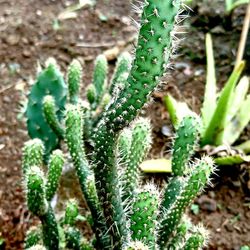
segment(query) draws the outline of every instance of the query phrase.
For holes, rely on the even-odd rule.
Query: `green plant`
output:
[[[234,9],[243,4],[246,4],[250,2],[247,0],[225,0],[226,10],[228,12],[230,12]]]
[[[199,227],[191,226],[187,228],[183,223],[185,210],[210,180],[210,175],[213,171],[213,161],[207,156],[191,164],[190,160],[194,152],[199,139],[201,124],[199,117],[192,114],[184,118],[178,127],[173,148],[173,159],[172,164],[173,176],[160,195],[159,190],[152,184],[142,185],[138,166],[147,154],[151,142],[150,125],[147,119],[135,119],[142,108],[147,102],[149,96],[160,83],[160,79],[164,75],[173,47],[174,24],[180,12],[181,2],[169,0],[146,0],[141,13],[141,26],[134,60],[130,70],[130,57],[125,53],[119,58],[115,72],[109,85],[107,83],[107,61],[103,55],[97,57],[92,82],[87,91],[88,106],[82,102],[78,96],[79,84],[79,77],[72,75],[72,66],[68,75],[69,83],[70,102],[66,107],[63,118],[59,120],[56,112],[57,107],[56,97],[48,93],[39,93],[42,107],[40,111],[48,125],[67,147],[74,165],[81,189],[92,217],[88,220],[94,234],[93,239],[87,241],[81,235],[74,223],[78,216],[77,206],[72,204],[66,208],[63,220],[57,220],[51,207],[50,202],[57,188],[63,162],[61,152],[59,159],[53,160],[61,151],[53,151],[48,164],[46,178],[42,170],[43,160],[43,144],[38,138],[29,142],[24,146],[23,171],[27,194],[28,207],[32,213],[41,219],[41,228],[36,235],[30,233],[26,239],[32,239],[32,246],[39,244],[45,245],[47,249],[62,249],[66,247],[72,249],[137,249],[165,249],[175,238],[175,248],[198,249],[206,244],[207,233]],[[182,232],[182,237],[176,238]],[[74,88],[70,86],[74,81]]]
[[[216,85],[216,79],[212,43],[211,36],[207,33],[206,40],[207,64],[207,76],[205,90],[204,99],[201,111],[203,127],[201,134],[201,147],[208,144],[218,146],[223,144],[230,145],[235,143],[243,130],[250,121],[250,116],[247,111],[247,107],[249,106],[250,97],[247,93],[249,88],[249,81],[247,77],[242,77],[240,80],[240,76],[244,68],[244,62],[241,62],[234,70],[220,93],[217,92]],[[188,108],[186,104],[177,102],[171,95],[168,95],[165,102],[173,124],[176,128],[184,116],[188,115],[193,112]]]

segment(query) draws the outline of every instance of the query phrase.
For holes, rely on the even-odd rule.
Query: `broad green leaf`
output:
[[[201,114],[202,112],[202,118],[205,129],[208,125],[213,115],[214,111],[216,107],[216,80],[215,65],[213,51],[212,38],[210,34],[206,34],[206,48],[207,68],[206,84],[205,88],[204,99]]]
[[[186,103],[176,101],[169,93],[165,98],[165,104],[170,116],[171,122],[176,130],[179,125],[179,124],[184,117],[189,115],[193,113]]]
[[[226,126],[228,113],[229,111],[230,105],[235,87],[245,66],[245,64],[242,60],[239,64],[233,71],[230,77],[224,87],[218,100],[216,108],[214,113],[208,126],[205,130],[202,140],[202,145],[212,144],[213,145],[222,145],[223,143],[223,133]]]

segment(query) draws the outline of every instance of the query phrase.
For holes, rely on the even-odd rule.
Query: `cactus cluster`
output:
[[[41,226],[28,232],[25,245],[26,249],[90,249],[115,249],[119,250],[160,249],[182,249],[199,249],[206,243],[207,234],[202,226],[193,226],[184,215],[186,208],[209,181],[209,177],[213,170],[213,161],[206,156],[190,164],[201,130],[201,123],[199,117],[192,115],[183,118],[177,130],[172,152],[173,156],[172,166],[173,176],[161,192],[153,183],[144,185],[141,179],[139,165],[146,156],[151,144],[151,130],[149,120],[144,118],[135,119],[152,92],[160,83],[160,79],[164,75],[172,50],[174,27],[181,9],[181,0],[146,0],[141,13],[141,26],[133,64],[128,53],[122,54],[117,62],[116,68],[109,84],[107,78],[107,61],[103,55],[97,57],[95,65],[92,83],[88,86],[86,95],[89,105],[81,101],[79,94],[82,69],[80,65],[75,59],[68,69],[67,80],[68,97],[64,96],[64,100],[68,99],[69,104],[60,106],[57,98],[62,101],[62,95],[58,96],[60,92],[44,90],[53,88],[46,85],[41,92],[38,84],[43,83],[41,75],[49,78],[46,71],[55,67],[51,64],[39,75],[37,83],[33,87],[29,98],[34,100],[37,92],[39,104],[39,114],[30,112],[32,104],[30,100],[27,112],[28,118],[32,117],[32,124],[44,123],[50,130],[56,139],[57,144],[50,144],[43,133],[30,134],[34,139],[25,144],[23,156],[23,173],[29,211],[40,218]],[[51,205],[51,201],[57,190],[64,161],[63,153],[58,149],[64,142],[73,162],[84,198],[91,214],[89,221],[94,236],[90,239],[85,239],[76,224],[79,216],[78,208],[75,202],[70,202],[66,208],[63,218],[57,218]],[[58,83],[58,78],[54,75],[45,84]]]

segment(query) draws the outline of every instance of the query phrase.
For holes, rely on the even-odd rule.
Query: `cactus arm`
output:
[[[45,180],[43,172],[36,166],[31,166],[29,170],[27,171],[26,175],[27,195],[27,201],[29,210],[35,215],[39,217],[46,213],[48,208],[48,205],[45,194]]]
[[[82,115],[78,108],[72,105],[67,108],[66,114],[66,122],[65,120],[66,128],[66,134],[65,134],[68,147],[71,156],[73,160],[76,171],[79,181],[81,189],[85,198],[94,220],[94,229],[96,236],[97,240],[97,244],[100,249],[106,249],[110,243],[105,234],[107,230],[105,226],[104,218],[102,217],[102,213],[96,191],[95,186],[95,181],[84,151],[82,142],[81,138],[83,133],[83,124]]]
[[[50,158],[49,167],[47,176],[47,180],[45,188],[46,192],[46,200],[50,202],[54,196],[57,190],[59,183],[59,181],[61,176],[62,170],[64,163],[64,159],[63,154],[61,150],[54,150]]]
[[[57,222],[53,211],[51,207],[49,206],[47,211],[44,215],[40,216],[40,219],[42,223],[43,240],[44,244],[48,250],[59,250],[59,234]]]
[[[98,194],[104,210],[110,232],[116,245],[113,249],[120,249],[121,247],[123,238],[126,238],[127,231],[125,225],[123,208],[121,204],[121,199],[120,186],[115,161],[115,157],[114,153],[116,148],[117,132],[123,128],[133,120],[146,102],[147,98],[159,83],[160,78],[164,74],[169,57],[171,53],[172,45],[172,40],[171,33],[174,27],[175,19],[178,13],[180,6],[180,1],[174,1],[170,0],[162,1],[155,1],[151,0],[145,2],[142,14],[138,45],[136,50],[135,57],[125,88],[119,92],[118,97],[110,105],[104,113],[94,132],[93,140],[95,143],[95,173],[97,184]]]
[[[45,245],[48,250],[55,250],[59,249],[59,236],[57,224],[53,211],[46,199],[45,188],[45,183],[44,176],[41,170],[36,166],[31,166],[29,170],[28,170],[26,174],[27,196],[27,201],[29,210],[35,215],[39,217],[42,223],[43,241]]]
[[[114,94],[114,91],[116,87],[117,83],[119,83],[119,79],[124,73],[128,73],[131,67],[132,58],[131,57],[129,53],[125,52],[119,56],[117,61],[115,70],[113,76],[111,80],[111,84],[109,89],[109,93],[112,95]]]
[[[66,206],[64,219],[63,223],[67,225],[72,226],[75,224],[77,217],[79,213],[78,209],[78,205],[76,201],[77,200],[72,200],[68,201]]]
[[[108,109],[105,116],[113,126],[115,130],[122,128],[132,121],[146,102],[148,97],[159,83],[161,77],[164,75],[171,51],[172,47],[172,39],[171,32],[173,32],[176,17],[180,7],[180,1],[178,0],[173,2],[172,0],[162,1],[157,0],[157,1],[150,0],[145,2],[141,20],[141,26],[139,34],[139,38],[135,54],[135,58],[129,75],[124,90],[120,92],[117,99]]]
[[[204,157],[202,160],[198,161],[194,168],[190,173],[189,176],[185,177],[185,181],[183,185],[179,194],[171,205],[166,212],[162,214],[162,219],[161,223],[160,232],[159,244],[162,250],[163,249],[169,238],[177,226],[186,208],[196,196],[204,187],[209,181],[209,176],[213,170],[213,163],[210,157]]]
[[[157,219],[158,213],[159,193],[153,185],[147,184],[143,190],[139,191],[134,199],[132,207],[131,222],[130,229],[132,233],[132,240],[138,240],[144,242],[148,246],[150,250],[157,249],[156,241],[157,239]]]
[[[202,248],[207,246],[207,241],[209,237],[209,234],[207,230],[200,224],[197,226],[193,226],[192,231],[192,235],[190,235],[188,239],[186,241],[183,247],[184,250],[197,250],[202,249]]]
[[[138,183],[140,172],[139,166],[140,164],[144,159],[147,154],[149,149],[150,149],[152,139],[151,136],[151,129],[149,120],[142,118],[141,118],[134,123],[132,129],[132,139],[129,154],[127,157],[128,160],[125,172],[123,176],[123,182],[124,190],[124,195],[123,199],[125,199],[132,196],[134,191],[134,190],[138,188]]]
[[[105,56],[104,55],[100,55],[96,58],[94,71],[93,78],[93,85],[95,86],[96,96],[96,100],[95,107],[97,107],[105,91],[106,84],[107,78],[107,73],[108,69],[107,60]]]
[[[43,104],[43,114],[48,124],[55,134],[61,139],[63,139],[64,135],[64,130],[60,123],[56,114],[56,105],[53,96],[49,95],[48,95],[44,97]]]
[[[34,139],[27,142],[26,142],[23,148],[22,166],[23,176],[25,177],[28,170],[31,166],[41,166],[43,163],[44,146],[41,140],[39,139]]]
[[[27,249],[35,245],[39,244],[42,239],[42,235],[39,229],[37,228],[30,228],[25,237],[25,244],[24,249]]]
[[[172,160],[172,168],[174,175],[178,176],[182,176],[188,169],[187,170],[187,165],[190,160],[190,159],[194,152],[195,148],[198,144],[198,143],[200,136],[201,126],[201,122],[199,117],[195,115],[191,116],[184,117],[179,126],[176,132],[176,134],[173,147]]]
[[[82,77],[82,68],[80,63],[78,60],[74,59],[71,63],[68,68],[67,77],[68,86],[69,94],[69,100],[71,104],[77,104],[79,96],[80,85]]]

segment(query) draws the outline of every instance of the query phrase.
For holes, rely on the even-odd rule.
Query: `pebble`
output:
[[[212,212],[215,212],[217,209],[217,205],[216,201],[212,199],[207,197],[207,196],[204,195],[200,197],[197,201],[200,206],[201,209],[204,210]]]
[[[6,43],[12,46],[17,45],[18,44],[20,40],[20,36],[19,36],[15,34],[13,34],[9,35],[6,39]]]
[[[28,58],[29,57],[31,56],[31,52],[28,50],[24,50],[22,54],[23,54],[23,56]]]

